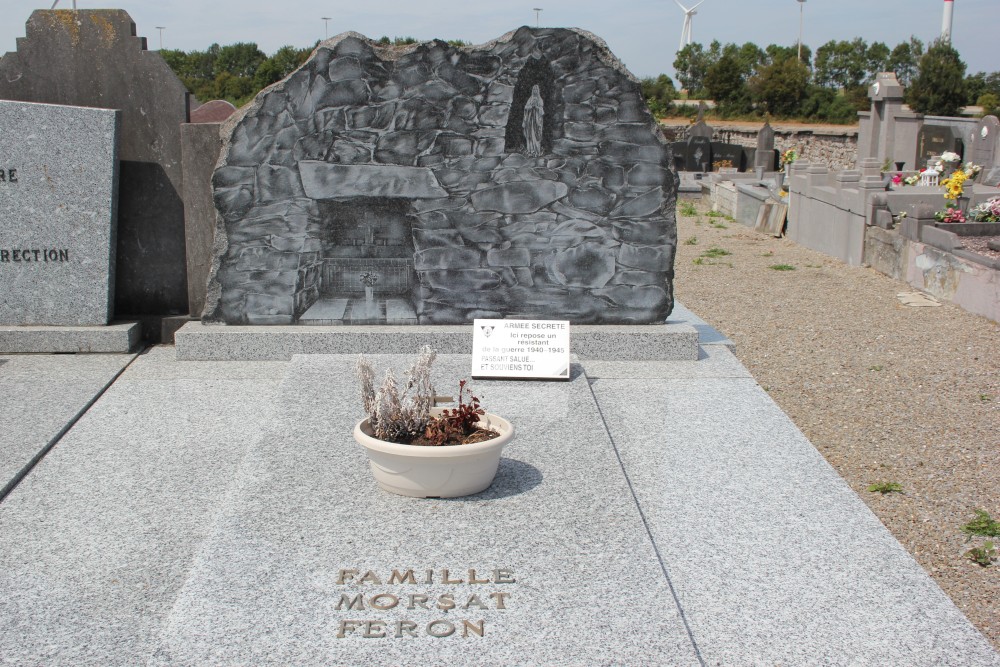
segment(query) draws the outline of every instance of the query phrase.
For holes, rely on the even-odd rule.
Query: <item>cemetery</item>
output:
[[[857,168],[840,171],[796,157],[768,123],[755,136],[721,139],[703,118],[670,142],[647,107],[638,82],[598,36],[579,29],[519,27],[482,45],[460,46],[436,40],[394,48],[351,31],[322,40],[303,65],[241,107],[193,97],[122,10],[35,10],[15,51],[0,57],[0,556],[0,665],[414,664],[679,665],[822,664],[1000,665],[996,649],[740,362],[732,339],[677,300],[678,206],[695,199],[737,222],[857,265],[863,263],[976,313],[998,320],[1000,265],[962,250],[960,237],[991,232],[931,222],[943,203],[941,185],[891,186],[956,148],[982,167],[967,188],[967,212],[999,195],[997,118],[952,125],[902,110],[890,74],[873,86],[873,109],[858,131]]]

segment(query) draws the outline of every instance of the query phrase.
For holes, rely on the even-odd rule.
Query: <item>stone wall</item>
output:
[[[672,270],[676,239],[674,208],[676,188],[666,144],[644,102],[638,84],[595,36],[576,30],[522,28],[486,45],[459,49],[438,40],[403,49],[385,48],[351,32],[322,43],[302,68],[265,91],[224,126],[225,145],[213,180],[219,224],[204,320],[237,324],[292,324],[327,293],[338,288],[346,298],[363,290],[359,280],[341,277],[371,264],[375,290],[393,290],[394,304],[412,308],[419,323],[461,323],[475,318],[522,317],[564,318],[577,322],[661,323],[672,309]],[[545,112],[536,125],[523,122],[533,95]]]
[[[858,141],[858,127],[845,126],[843,130],[830,130],[790,129],[779,126],[775,128],[775,148],[781,153],[793,147],[798,153],[799,158],[808,162],[824,164],[831,170],[854,169],[856,164]],[[749,148],[757,148],[758,127],[741,126],[737,128],[714,128],[712,140],[740,145]],[[671,137],[682,138],[688,126],[664,126],[665,133]]]

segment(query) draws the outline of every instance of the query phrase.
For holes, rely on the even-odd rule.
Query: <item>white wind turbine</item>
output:
[[[685,12],[685,17],[681,34],[680,44],[678,50],[682,50],[685,46],[692,43],[692,19],[696,12],[697,7],[701,5],[706,0],[702,0],[690,8],[685,7],[679,0],[675,0],[676,4]]]

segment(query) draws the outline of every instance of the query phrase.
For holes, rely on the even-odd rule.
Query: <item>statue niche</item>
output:
[[[555,93],[554,76],[547,61],[540,59],[532,59],[527,62],[521,70],[516,83],[506,129],[505,142],[507,152],[519,152],[531,157],[537,157],[551,152],[555,124],[557,99]]]

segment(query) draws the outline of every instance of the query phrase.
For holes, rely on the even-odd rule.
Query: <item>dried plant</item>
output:
[[[422,434],[431,418],[429,409],[433,406],[435,393],[430,378],[430,371],[436,354],[429,346],[425,346],[414,364],[405,373],[408,379],[405,387],[401,393],[395,375],[391,369],[387,370],[381,386],[375,392],[374,385],[375,373],[370,361],[363,354],[359,357],[356,368],[361,386],[362,402],[375,436],[380,439],[393,442],[408,442]]]

